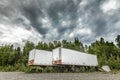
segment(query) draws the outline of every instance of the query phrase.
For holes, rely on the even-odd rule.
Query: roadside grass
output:
[[[46,67],[41,67],[37,66],[39,67],[33,67],[35,66],[31,67],[26,66],[23,64],[17,64],[15,65],[11,66],[13,65],[4,66],[0,66],[0,72],[19,72],[32,73],[87,73],[96,72],[100,72],[104,74],[116,74],[120,73],[120,70],[116,69],[114,69],[109,72],[100,71],[96,71],[92,68],[89,70],[85,70],[83,67],[81,70],[77,69],[76,71],[70,71],[66,69],[62,68],[60,70],[60,68]]]

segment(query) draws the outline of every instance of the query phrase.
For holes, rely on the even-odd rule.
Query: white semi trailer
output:
[[[97,56],[95,55],[90,54],[77,51],[69,49],[58,47],[60,48],[53,49],[52,53],[52,57],[53,65],[70,65],[85,66],[97,66],[98,65]]]
[[[40,50],[36,49],[31,50],[29,54],[28,64],[29,66],[32,65],[46,66],[65,65],[69,65],[84,66],[96,66],[98,65],[97,56],[95,55],[90,54],[81,52],[78,51],[65,48],[58,47],[60,48],[53,49],[53,50],[52,52],[44,50]]]
[[[34,49],[30,51],[29,54],[28,64],[29,66],[36,65],[47,66],[51,66],[52,64],[52,52],[44,50],[43,50]]]

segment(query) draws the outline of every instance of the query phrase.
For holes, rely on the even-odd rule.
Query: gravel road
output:
[[[27,74],[23,72],[0,72],[0,80],[120,80],[120,73],[116,74],[108,73],[95,72],[89,73],[35,73]]]

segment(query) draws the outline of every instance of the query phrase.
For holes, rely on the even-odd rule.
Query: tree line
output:
[[[97,40],[89,45],[88,47],[88,45],[84,45],[78,38],[75,38],[74,41],[63,40],[61,41],[55,41],[47,43],[45,42],[37,42],[39,43],[35,46],[36,45],[32,42],[28,41],[26,42],[24,47],[22,51],[20,47],[14,48],[14,46],[12,45],[8,45],[0,46],[0,70],[3,71],[10,71],[8,70],[14,71],[18,70],[19,71],[23,71],[28,67],[27,65],[28,61],[29,51],[35,48],[38,49],[46,50],[51,51],[55,48],[59,47],[63,46],[62,47],[71,49],[76,50],[83,52],[90,53],[88,54],[93,54],[97,55],[98,59],[99,66],[105,65],[109,65],[111,69],[120,69],[120,35],[117,35],[115,39],[116,44],[112,42],[108,41],[105,41],[104,38],[101,37],[99,40]]]

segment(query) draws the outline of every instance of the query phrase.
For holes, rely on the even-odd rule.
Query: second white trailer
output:
[[[97,56],[95,55],[90,54],[77,51],[69,49],[58,47],[60,48],[53,49],[52,56],[53,59],[52,60],[54,65],[59,65],[57,64],[62,65],[72,65],[87,66],[97,66],[98,65]]]

